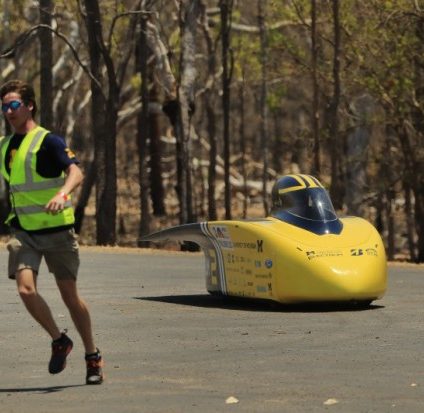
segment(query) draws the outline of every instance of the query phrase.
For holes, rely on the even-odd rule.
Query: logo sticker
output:
[[[266,259],[264,263],[265,263],[265,267],[269,269],[272,268],[273,264],[273,263],[272,259]]]
[[[75,158],[75,153],[71,150],[68,148],[66,148],[65,151],[70,159]]]
[[[221,246],[221,247],[230,249],[234,247],[227,227],[223,226],[212,226],[211,229],[214,236],[217,240]]]

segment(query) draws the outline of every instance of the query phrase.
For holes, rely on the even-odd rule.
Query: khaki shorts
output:
[[[7,244],[7,248],[9,252],[8,275],[10,279],[15,279],[17,272],[23,269],[32,269],[37,275],[43,255],[49,271],[58,279],[76,279],[78,273],[79,263],[79,248],[76,235],[74,229],[70,229],[53,233],[43,234],[33,234],[20,230],[12,230],[11,237]]]

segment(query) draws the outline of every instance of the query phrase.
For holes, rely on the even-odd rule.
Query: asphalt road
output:
[[[59,298],[54,282],[44,269],[39,278],[39,288],[62,328],[67,328],[75,343],[66,368],[60,375],[52,376],[46,371],[51,348],[49,338],[25,311],[16,292],[14,283],[6,278],[7,254],[1,247],[0,268],[4,276],[0,278],[0,412],[64,413],[189,412],[409,412],[422,412],[424,407],[423,328],[424,266],[389,266],[389,290],[385,297],[366,310],[319,308],[282,308],[242,302],[230,303],[208,295],[204,288],[204,263],[202,254],[169,253],[82,249],[82,265],[79,282],[82,295],[91,307],[97,344],[103,352],[106,360],[106,382],[100,386],[84,386],[83,348],[68,314]]]

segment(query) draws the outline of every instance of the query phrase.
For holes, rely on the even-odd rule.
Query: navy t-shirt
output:
[[[48,133],[45,137],[36,155],[36,170],[39,175],[46,178],[55,178],[60,176],[72,164],[80,164],[72,151],[68,148],[63,138],[52,133]],[[14,134],[9,143],[5,156],[5,165],[6,169],[9,174],[16,153],[25,136],[21,134]],[[54,232],[74,227],[72,225],[32,231],[29,231],[37,233]],[[21,229],[19,221],[16,216],[11,222],[10,225],[15,228]]]

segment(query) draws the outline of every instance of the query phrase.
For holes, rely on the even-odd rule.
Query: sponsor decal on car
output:
[[[311,251],[306,251],[307,258],[310,260],[318,258],[322,258],[333,257],[343,256],[343,252],[340,250],[309,250]]]
[[[234,248],[233,242],[232,241],[227,227],[225,226],[211,226],[211,231],[215,238],[218,242],[222,248],[230,249]]]

